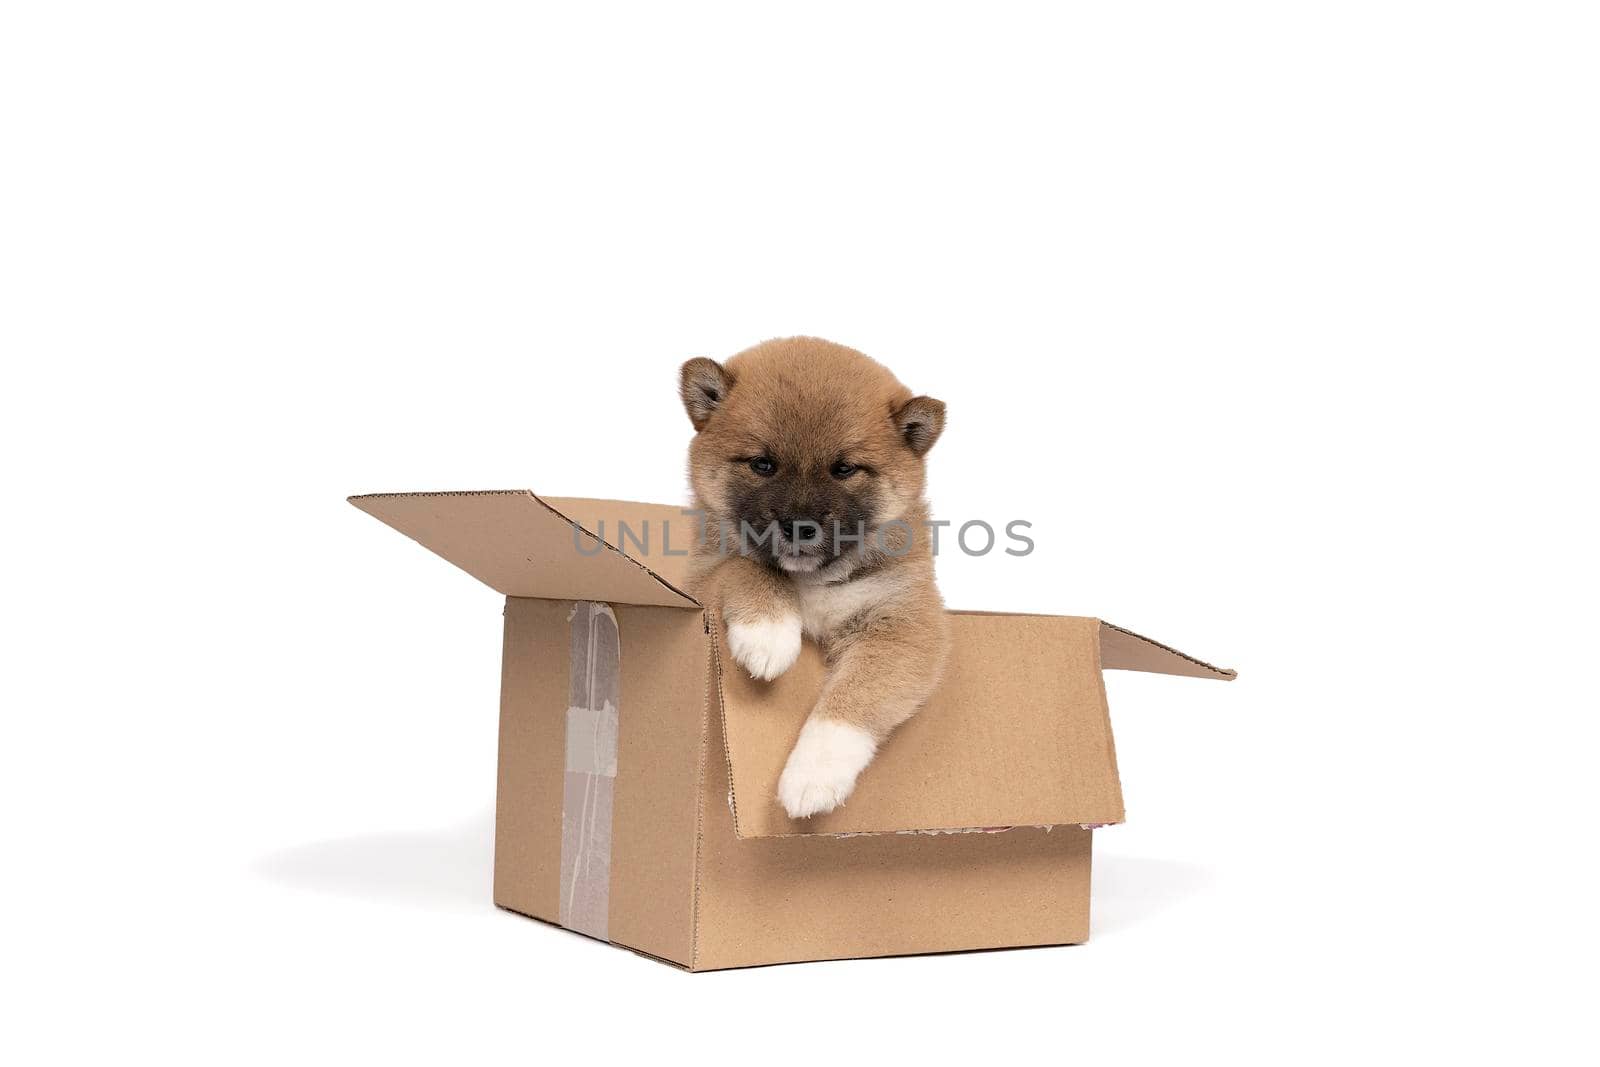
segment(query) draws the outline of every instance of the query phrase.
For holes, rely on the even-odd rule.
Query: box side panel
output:
[[[728,802],[728,781],[725,761],[709,759],[702,794],[702,833],[695,970],[705,970],[788,962],[1041,945],[1080,943],[1088,938],[1091,832],[1074,827],[1020,828],[1001,833],[893,834],[841,838],[819,836],[737,839]],[[713,718],[712,752],[722,746]]]
[[[613,942],[688,966],[691,961],[695,851],[697,842],[698,796],[709,652],[704,615],[672,608],[619,606],[615,609],[620,631],[621,683],[611,868],[609,937]]]
[[[551,922],[559,922],[559,881],[569,653],[568,621],[571,602],[507,598],[505,614],[496,817],[494,900],[498,905]]]
[[[735,791],[737,831],[743,837],[1121,822],[1123,806],[1100,670],[1098,621],[1084,618],[956,615],[951,617],[952,649],[940,686],[923,709],[890,736],[846,804],[825,815],[792,821],[776,800],[777,783],[796,738],[823,685],[826,670],[820,652],[808,641],[797,664],[772,683],[757,682],[726,659],[720,672],[723,713]]]

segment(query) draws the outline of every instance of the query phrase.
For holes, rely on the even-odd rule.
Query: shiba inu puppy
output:
[[[764,342],[725,361],[692,358],[681,369],[680,394],[696,431],[689,453],[690,485],[706,526],[692,554],[693,592],[726,623],[727,646],[737,664],[758,680],[776,679],[796,661],[805,635],[820,645],[828,665],[828,678],[781,774],[778,800],[794,819],[829,812],[845,800],[889,733],[919,709],[937,684],[948,646],[948,629],[936,583],[924,490],[926,455],[943,431],[945,405],[905,388],[887,369],[854,349],[803,336]]]

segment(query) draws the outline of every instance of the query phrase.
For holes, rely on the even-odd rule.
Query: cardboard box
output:
[[[1118,668],[1224,680],[1235,675],[1095,618],[952,612],[953,648],[945,679],[929,705],[893,735],[841,809],[809,820],[790,820],[775,800],[776,779],[824,677],[822,659],[810,642],[797,665],[773,683],[756,683],[723,655],[721,625],[682,589],[696,521],[675,507],[506,492],[373,494],[350,501],[505,595],[494,893],[496,904],[696,971],[785,962],[1083,942],[1088,937],[1091,828],[1123,821],[1123,804],[1101,671]]]

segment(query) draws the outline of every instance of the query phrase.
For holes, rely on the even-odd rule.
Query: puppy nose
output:
[[[814,541],[820,536],[822,525],[818,519],[803,515],[780,517],[776,520],[785,538],[791,541],[799,541],[803,540]]]

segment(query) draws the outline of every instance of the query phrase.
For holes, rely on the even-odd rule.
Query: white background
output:
[[[1501,1059],[1594,1062],[1594,498],[1597,253],[1596,22],[1587,4],[518,4],[270,4],[8,4],[0,18],[0,316],[4,447],[3,1040],[13,1063],[153,1054],[187,1062],[514,1062],[590,1052],[740,1061],[1041,1058],[1125,1062]],[[1130,819],[1097,835],[1093,941],[1077,948],[810,965],[692,976],[493,909],[489,892],[500,610],[496,595],[343,503],[352,491],[491,487],[679,501],[689,426],[674,396],[678,363],[801,331],[862,347],[951,408],[930,476],[940,515],[1034,521],[1032,557],[942,558],[940,580],[954,606],[1099,614],[1241,671],[1235,684],[1119,674],[1108,680]]]

